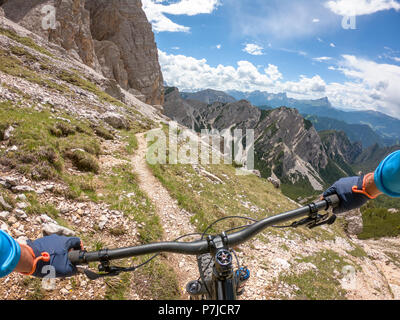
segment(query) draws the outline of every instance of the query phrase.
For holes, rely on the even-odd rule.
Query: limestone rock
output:
[[[146,103],[154,105],[159,105],[163,104],[163,78],[158,60],[158,53],[152,29],[142,8],[142,4],[140,0],[87,0],[85,7],[90,11],[91,23],[91,32],[94,39],[100,42],[95,44],[96,53],[101,61],[101,67],[105,76],[113,78],[126,90],[130,88],[136,89],[146,96]]]
[[[122,88],[128,91],[132,88],[140,92],[145,98],[146,103],[156,105],[163,105],[164,99],[163,78],[158,60],[158,52],[151,25],[148,21],[140,0],[10,0],[2,5],[5,17],[17,23],[47,40],[61,46],[73,57],[118,83]],[[46,7],[51,6],[55,8],[55,22],[51,28],[43,28],[44,19],[50,14]]]
[[[0,206],[5,210],[10,211],[12,210],[12,206],[7,203],[1,195],[0,196]]]
[[[271,177],[270,176],[267,180],[277,189],[279,189],[281,185],[281,181],[279,179]]]
[[[358,209],[347,212],[344,216],[346,223],[346,230],[348,234],[353,235],[357,235],[363,232],[363,223],[361,211]]]
[[[43,232],[46,235],[50,235],[57,234],[57,235],[70,237],[75,235],[75,232],[69,229],[50,222],[51,223],[47,223],[42,226]]]
[[[108,112],[102,115],[102,120],[104,121],[111,126],[116,129],[129,129],[130,127],[129,123],[123,116],[118,113],[112,112]]]

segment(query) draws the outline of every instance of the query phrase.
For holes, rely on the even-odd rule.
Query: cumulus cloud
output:
[[[219,0],[182,0],[172,3],[167,0],[142,0],[143,8],[155,32],[190,32],[190,27],[180,25],[174,22],[164,14],[193,16],[200,14],[211,14],[220,4]]]
[[[396,65],[386,64],[379,64],[373,61],[358,58],[351,55],[343,55],[337,70],[341,72],[347,77],[354,81],[341,84],[336,83],[328,85],[328,91],[334,101],[340,105],[361,109],[368,107],[372,109],[387,113],[400,118],[400,67]]]
[[[206,59],[197,59],[181,55],[167,54],[159,49],[159,58],[164,78],[168,85],[177,87],[183,90],[190,90],[212,88],[218,90],[235,90],[250,91],[254,88],[259,89],[271,89],[274,82],[282,77],[277,67],[273,65],[269,65],[265,70],[261,71],[249,61],[237,61],[237,67],[220,65],[212,67],[208,64]]]
[[[393,9],[399,12],[400,8],[400,3],[395,0],[332,0],[326,2],[325,5],[328,8],[333,12],[338,15],[346,16],[367,15],[380,11]]]
[[[182,90],[198,90],[210,88],[223,91],[228,90],[250,91],[259,90],[273,93],[286,92],[291,97],[299,99],[317,99],[327,96],[334,106],[350,109],[366,110],[370,109],[380,111],[400,118],[400,66],[387,64],[380,64],[373,61],[358,58],[351,55],[343,55],[338,63],[334,66],[329,66],[330,70],[344,74],[348,80],[342,83],[332,82],[328,83],[318,75],[311,77],[302,75],[298,80],[286,81],[276,65],[269,64],[266,68],[257,67],[249,61],[239,61],[236,66],[219,65],[214,67],[209,65],[206,59],[198,59],[181,55],[168,54],[159,50],[160,62],[165,80],[168,85],[177,87]],[[330,61],[325,56],[321,61]]]
[[[246,52],[251,55],[262,55],[264,54],[263,50],[264,48],[256,44],[246,44],[245,49],[244,47],[243,51]]]

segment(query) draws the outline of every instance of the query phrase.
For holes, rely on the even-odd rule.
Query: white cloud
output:
[[[400,118],[400,66],[387,64],[379,64],[373,61],[362,59],[349,55],[343,55],[342,60],[338,62],[336,66],[329,66],[329,70],[343,73],[348,80],[342,83],[327,83],[318,74],[311,77],[301,76],[298,80],[290,81],[283,81],[283,76],[276,65],[269,64],[266,68],[257,67],[248,61],[239,61],[236,66],[230,66],[220,65],[213,67],[208,64],[206,59],[198,59],[181,55],[168,54],[159,50],[160,62],[165,80],[168,85],[177,87],[182,90],[198,90],[210,88],[223,91],[229,90],[252,91],[256,90],[267,91],[272,93],[287,92],[290,97],[301,99],[317,99],[327,96],[334,106],[351,109],[365,110],[371,109],[383,112]],[[331,61],[324,57],[323,61]]]
[[[400,118],[400,67],[395,65],[387,64],[379,64],[373,61],[358,58],[351,55],[342,55],[343,59],[336,70],[340,71],[347,77],[354,81],[341,84],[329,84],[328,91],[335,103],[339,105],[361,109],[369,108],[396,116]]]
[[[314,23],[318,23],[321,21],[317,18],[315,18],[311,21]]]
[[[262,55],[264,54],[263,50],[264,48],[256,44],[246,44],[245,49],[244,47],[243,51],[246,52],[251,55]]]
[[[332,0],[326,2],[325,5],[328,8],[333,12],[338,15],[345,16],[368,15],[380,11],[393,9],[399,12],[400,8],[400,3],[395,0]]]
[[[320,62],[328,61],[332,60],[332,57],[316,57],[318,58],[313,58],[313,60]]]
[[[216,47],[218,50],[222,48],[222,45],[220,44],[219,43]]]
[[[185,15],[192,16],[200,14],[211,14],[220,4],[219,0],[181,0],[178,2],[171,3],[166,0],[142,0],[143,8],[155,32],[190,32],[190,27],[183,26],[176,23],[166,16],[165,14],[178,15]]]
[[[279,71],[277,66],[270,64],[269,63],[268,68],[264,69],[266,75],[267,74],[271,80],[275,81],[283,78],[282,74]]]
[[[335,47],[337,46],[333,43],[330,43],[330,47],[336,48]]]
[[[249,91],[254,89],[271,89],[275,81],[281,78],[281,74],[276,66],[270,65],[265,70],[261,71],[249,61],[238,61],[236,67],[220,65],[212,67],[208,64],[206,59],[198,59],[181,55],[167,54],[159,49],[159,55],[160,63],[165,81],[171,86],[175,86],[183,90],[188,90],[212,88],[218,90],[236,90]]]

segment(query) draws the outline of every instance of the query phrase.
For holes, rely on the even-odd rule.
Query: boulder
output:
[[[279,189],[281,185],[281,181],[279,179],[271,177],[270,176],[267,180],[277,189]]]
[[[356,209],[348,212],[344,215],[344,218],[346,222],[346,232],[350,235],[357,235],[363,232],[363,222],[362,215],[360,209]]]
[[[0,196],[0,205],[4,210],[11,211],[13,209],[11,205],[7,203],[1,195]]]
[[[57,224],[50,222],[42,225],[42,230],[44,235],[48,236],[49,235],[58,234],[56,235],[71,237],[71,236],[75,236],[75,232],[67,228],[61,226]]]
[[[101,116],[102,120],[111,126],[116,129],[129,129],[130,127],[129,121],[120,114],[113,112],[108,112],[104,114]]]

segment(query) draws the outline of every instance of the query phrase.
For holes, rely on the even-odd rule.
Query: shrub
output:
[[[114,136],[111,132],[104,128],[100,127],[96,127],[93,129],[96,135],[100,137],[105,139],[106,140],[114,140]]]
[[[98,173],[100,168],[97,159],[88,153],[82,150],[72,150],[74,151],[69,151],[64,155],[71,160],[74,166],[78,168],[78,170],[85,172],[92,172],[97,174]]]
[[[68,124],[63,122],[60,122],[55,125],[56,126],[49,128],[50,132],[53,136],[60,137],[67,137],[71,135],[75,134],[76,131]]]

